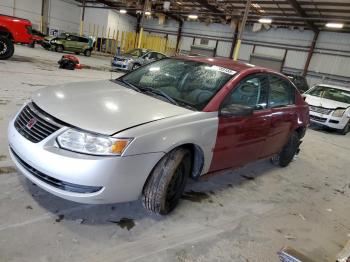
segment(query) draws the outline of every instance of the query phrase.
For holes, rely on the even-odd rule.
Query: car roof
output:
[[[248,63],[234,61],[234,60],[226,58],[211,57],[193,56],[177,56],[172,58],[187,60],[205,63],[222,67],[233,70],[237,72],[243,71],[249,69],[253,69],[251,68],[266,70],[270,71],[271,70],[262,67],[253,65]]]
[[[2,14],[0,14],[0,16],[5,17],[9,19],[13,19],[11,20],[15,19],[23,21],[30,22],[30,20],[14,16]]]

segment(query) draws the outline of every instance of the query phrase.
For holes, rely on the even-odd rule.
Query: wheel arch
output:
[[[190,150],[191,154],[192,161],[191,172],[191,178],[193,178],[195,179],[199,177],[204,167],[204,153],[201,147],[200,146],[193,143],[185,143],[175,147],[168,151],[169,152],[175,149],[176,148],[185,148],[189,150]]]
[[[298,126],[300,127],[298,127],[294,130],[298,135],[300,140],[301,139],[305,136],[306,131],[306,127],[302,126]]]
[[[12,34],[11,33],[6,27],[0,26],[0,36],[4,36],[12,40],[14,39]]]

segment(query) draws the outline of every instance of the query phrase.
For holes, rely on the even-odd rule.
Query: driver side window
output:
[[[222,107],[226,107],[232,105],[240,105],[252,107],[255,111],[256,110],[266,109],[267,105],[268,83],[268,79],[263,75],[260,74],[256,75],[250,76],[239,83],[237,87],[233,89],[230,94],[228,94],[223,103]]]

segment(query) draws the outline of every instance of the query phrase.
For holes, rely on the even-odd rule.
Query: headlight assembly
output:
[[[342,117],[345,112],[346,109],[342,108],[341,108],[334,110],[333,114],[332,115],[332,116],[337,117]]]
[[[106,156],[111,155],[121,155],[132,140],[131,138],[117,138],[101,135],[95,134],[73,129],[69,129],[57,137],[57,142],[61,148],[76,152],[87,154],[96,155]]]

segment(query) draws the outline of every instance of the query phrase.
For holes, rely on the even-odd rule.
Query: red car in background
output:
[[[14,50],[14,43],[31,44],[33,43],[32,28],[32,23],[28,20],[16,17],[4,15],[0,15],[0,60],[8,59],[13,56]]]

